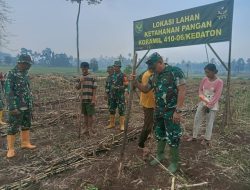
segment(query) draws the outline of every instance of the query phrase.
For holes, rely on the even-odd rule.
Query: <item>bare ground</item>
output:
[[[78,130],[79,122],[76,95],[72,87],[73,78],[35,76],[33,87],[36,103],[32,133],[32,142],[39,147],[35,150],[20,150],[18,139],[16,143],[16,157],[8,160],[5,156],[6,152],[3,137],[1,142],[0,159],[0,189],[88,189],[127,190],[140,189],[144,190],[163,189],[171,189],[172,179],[176,179],[174,189],[201,189],[222,190],[226,189],[239,190],[245,190],[250,189],[250,135],[249,102],[250,90],[246,88],[250,81],[234,81],[234,90],[232,96],[235,100],[232,104],[234,117],[232,119],[232,125],[221,132],[222,111],[218,114],[216,126],[214,130],[212,147],[204,147],[199,142],[185,142],[186,138],[191,134],[194,114],[193,109],[197,103],[196,92],[198,81],[190,81],[186,106],[187,112],[184,117],[183,125],[184,133],[181,145],[181,169],[173,176],[164,168],[168,166],[168,154],[166,154],[167,159],[163,162],[163,166],[157,166],[153,167],[148,164],[155,152],[155,141],[153,137],[149,139],[147,144],[151,152],[147,158],[143,159],[142,154],[137,148],[137,140],[143,121],[142,109],[138,106],[138,99],[135,94],[135,99],[129,129],[129,136],[121,176],[117,179],[121,146],[123,137],[118,128],[110,130],[104,129],[108,124],[108,112],[102,96],[103,92],[103,83],[101,79],[100,84],[95,127],[98,136],[84,136],[78,139]],[[182,187],[186,185],[195,185],[194,184],[205,183],[201,186],[189,188]],[[6,131],[3,126],[2,131]]]

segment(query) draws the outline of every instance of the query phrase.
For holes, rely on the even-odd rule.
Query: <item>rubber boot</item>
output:
[[[125,116],[120,116],[120,130],[123,131],[124,131],[125,125]]]
[[[107,126],[108,129],[116,127],[115,126],[115,115],[110,115],[110,123],[108,127]]]
[[[21,148],[32,149],[36,148],[36,146],[31,144],[30,141],[30,131],[28,130],[24,130],[26,131],[21,131]]]
[[[7,154],[7,158],[11,158],[15,156],[14,143],[15,145],[15,135],[7,135],[7,143],[8,149]]]
[[[156,159],[152,160],[150,163],[151,167],[152,166],[159,164],[159,161],[161,161],[165,159],[165,150],[166,142],[164,141],[158,141],[157,144],[157,152]]]
[[[171,173],[175,173],[178,169],[179,165],[178,161],[179,163],[179,148],[177,147],[171,147],[170,150],[171,162],[168,168],[168,169]]]
[[[3,120],[3,111],[0,111],[0,125],[6,125],[5,121],[4,123]]]

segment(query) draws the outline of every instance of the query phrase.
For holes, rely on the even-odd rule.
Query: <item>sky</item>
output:
[[[133,21],[160,15],[216,2],[219,0],[104,0],[100,5],[92,5],[82,4],[82,9],[80,17],[80,57],[85,59],[102,56],[112,56],[117,57],[121,54],[127,57],[129,53],[133,53]],[[9,44],[7,48],[0,47],[0,51],[6,52],[15,55],[19,53],[20,48],[24,47],[36,51],[40,51],[48,47],[57,53],[65,53],[76,57],[76,28],[77,4],[64,0],[7,0],[8,4],[11,8],[10,18],[14,21],[6,27],[9,34]],[[250,0],[235,0],[233,27],[232,58],[236,58],[241,57],[246,58],[250,58],[250,40],[249,35],[250,29],[249,14]],[[198,61],[207,61],[205,45],[190,46],[155,50],[151,52],[157,51],[163,55],[163,57],[167,57],[170,62],[178,62],[182,60]],[[218,43],[213,45],[216,50],[223,59],[227,61],[228,51],[228,42]],[[209,51],[209,59],[215,56]],[[139,52],[139,57],[142,57],[145,52]]]

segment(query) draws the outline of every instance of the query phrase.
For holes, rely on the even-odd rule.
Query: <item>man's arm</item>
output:
[[[94,88],[93,91],[92,103],[95,104],[96,104],[96,88]]]
[[[96,97],[97,81],[95,77],[93,80],[93,92],[92,90],[93,94],[92,99],[92,104],[94,104],[95,105],[97,100]]]
[[[5,94],[6,100],[8,107],[9,111],[14,115],[17,114],[15,115],[19,114],[17,103],[17,96],[16,98],[13,88],[14,90],[14,78],[11,72],[7,75],[7,79],[5,85]]]
[[[186,93],[186,86],[187,85],[184,84],[180,85],[177,87],[178,91],[177,103],[176,110],[173,115],[173,122],[177,124],[179,124],[181,119],[181,112],[177,112],[180,110],[181,110],[184,104],[185,97]]]
[[[183,108],[186,92],[186,83],[184,74],[180,68],[176,67],[174,67],[174,75],[176,78],[176,84],[178,92],[177,101],[176,110],[173,115],[173,122],[177,124],[179,124],[181,119],[181,109]]]
[[[149,84],[145,85],[142,85],[144,84],[137,82],[139,81],[135,81],[135,85],[141,92],[146,93],[150,92],[152,89],[152,88]]]
[[[182,85],[181,85],[177,87],[178,91],[177,106],[176,107],[177,109],[181,109],[183,107],[186,93],[186,85],[184,84]]]

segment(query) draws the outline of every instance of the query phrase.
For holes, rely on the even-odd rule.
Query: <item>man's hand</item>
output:
[[[14,116],[19,115],[21,112],[17,109],[13,109],[15,110],[10,111],[10,114]]]
[[[173,117],[173,122],[176,124],[180,124],[181,118],[181,113],[174,112]]]
[[[136,79],[136,74],[131,74],[129,78],[130,82],[131,81]]]
[[[133,81],[132,84],[132,89],[136,89],[137,87],[138,80],[137,82],[136,78],[136,74],[131,74],[129,77],[129,81]]]

